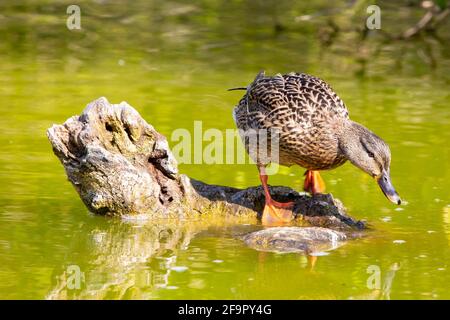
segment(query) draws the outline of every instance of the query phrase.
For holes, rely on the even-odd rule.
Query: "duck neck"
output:
[[[345,120],[341,125],[337,135],[340,153],[346,158],[352,162],[354,157],[354,150],[358,149],[360,144],[360,137],[364,134],[369,131],[369,130],[360,124],[349,119],[345,119]]]

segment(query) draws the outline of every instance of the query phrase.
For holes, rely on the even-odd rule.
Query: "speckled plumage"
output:
[[[331,169],[343,164],[347,160],[339,148],[338,134],[343,126],[349,119],[348,110],[343,102],[327,83],[320,79],[303,73],[292,73],[284,75],[279,74],[272,77],[266,77],[262,71],[248,87],[246,93],[234,110],[233,114],[237,127],[243,131],[265,129],[276,129],[280,131],[279,156],[279,163],[288,166],[296,164],[310,170],[320,170]],[[255,160],[261,165],[263,161]]]

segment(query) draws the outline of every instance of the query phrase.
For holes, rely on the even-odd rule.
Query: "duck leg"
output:
[[[311,170],[307,170],[305,173],[304,190],[311,193],[312,194],[323,193],[325,190],[325,184],[323,180],[320,175],[319,171]]]
[[[268,177],[263,166],[258,166],[259,174],[260,179],[264,190],[265,196],[265,205],[262,217],[262,221],[263,225],[280,225],[291,221],[294,217],[292,210],[295,202],[289,202],[283,203],[273,200],[270,194],[267,182],[268,181]]]
[[[310,271],[313,271],[315,267],[317,260],[317,258],[319,257],[315,256],[308,255],[308,262],[310,269]]]

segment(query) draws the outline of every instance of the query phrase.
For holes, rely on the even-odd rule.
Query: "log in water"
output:
[[[264,205],[264,194],[261,186],[244,189],[206,184],[178,172],[177,163],[170,150],[166,138],[144,120],[136,110],[125,102],[118,104],[110,104],[106,98],[99,98],[88,105],[80,116],[73,116],[61,125],[53,125],[47,133],[55,154],[59,159],[64,167],[69,180],[73,184],[81,199],[90,211],[98,215],[118,216],[146,214],[152,217],[182,217],[205,214],[260,215]],[[271,187],[271,194],[277,201],[295,201],[294,214],[311,225],[346,230],[366,228],[364,224],[347,215],[341,202],[328,194],[310,196],[286,187]]]

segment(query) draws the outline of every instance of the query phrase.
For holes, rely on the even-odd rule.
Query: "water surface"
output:
[[[450,50],[447,38],[382,44],[376,36],[361,45],[351,33],[342,35],[333,45],[327,47],[321,40],[321,22],[305,22],[302,16],[320,12],[326,16],[326,4],[293,4],[288,1],[268,1],[263,4],[250,1],[201,1],[196,6],[182,1],[138,1],[125,6],[119,1],[80,2],[82,10],[82,31],[69,31],[65,26],[66,2],[26,1],[24,7],[9,2],[0,4],[0,145],[0,298],[12,299],[75,298],[125,298],[168,299],[215,298],[234,299],[412,299],[449,299],[450,268],[449,123]],[[94,216],[88,212],[65,176],[63,168],[51,150],[44,131],[54,123],[61,123],[74,114],[79,114],[87,103],[103,95],[114,103],[125,100],[137,109],[145,119],[170,139],[173,129],[182,128],[193,130],[193,121],[202,121],[204,130],[234,128],[231,111],[243,92],[226,92],[227,88],[247,85],[263,67],[268,74],[295,71],[309,72],[326,80],[346,103],[354,120],[362,123],[384,138],[392,149],[392,179],[405,204],[398,208],[387,201],[371,178],[349,164],[323,175],[329,191],[343,202],[354,217],[368,221],[373,229],[368,237],[352,241],[318,259],[313,270],[303,255],[260,252],[246,247],[238,236],[259,227],[256,219],[234,220],[126,222]],[[244,188],[259,183],[256,168],[251,165],[183,165],[181,171],[206,182]],[[420,14],[407,8],[400,10],[387,4],[383,29],[393,32],[414,22]],[[303,169],[294,167],[283,169],[269,180],[271,184],[288,186],[301,190]],[[80,288],[70,289],[65,282],[70,266],[79,267],[85,276]],[[368,287],[367,283],[372,268],[380,271],[381,289]],[[344,2],[336,8],[346,11]]]

